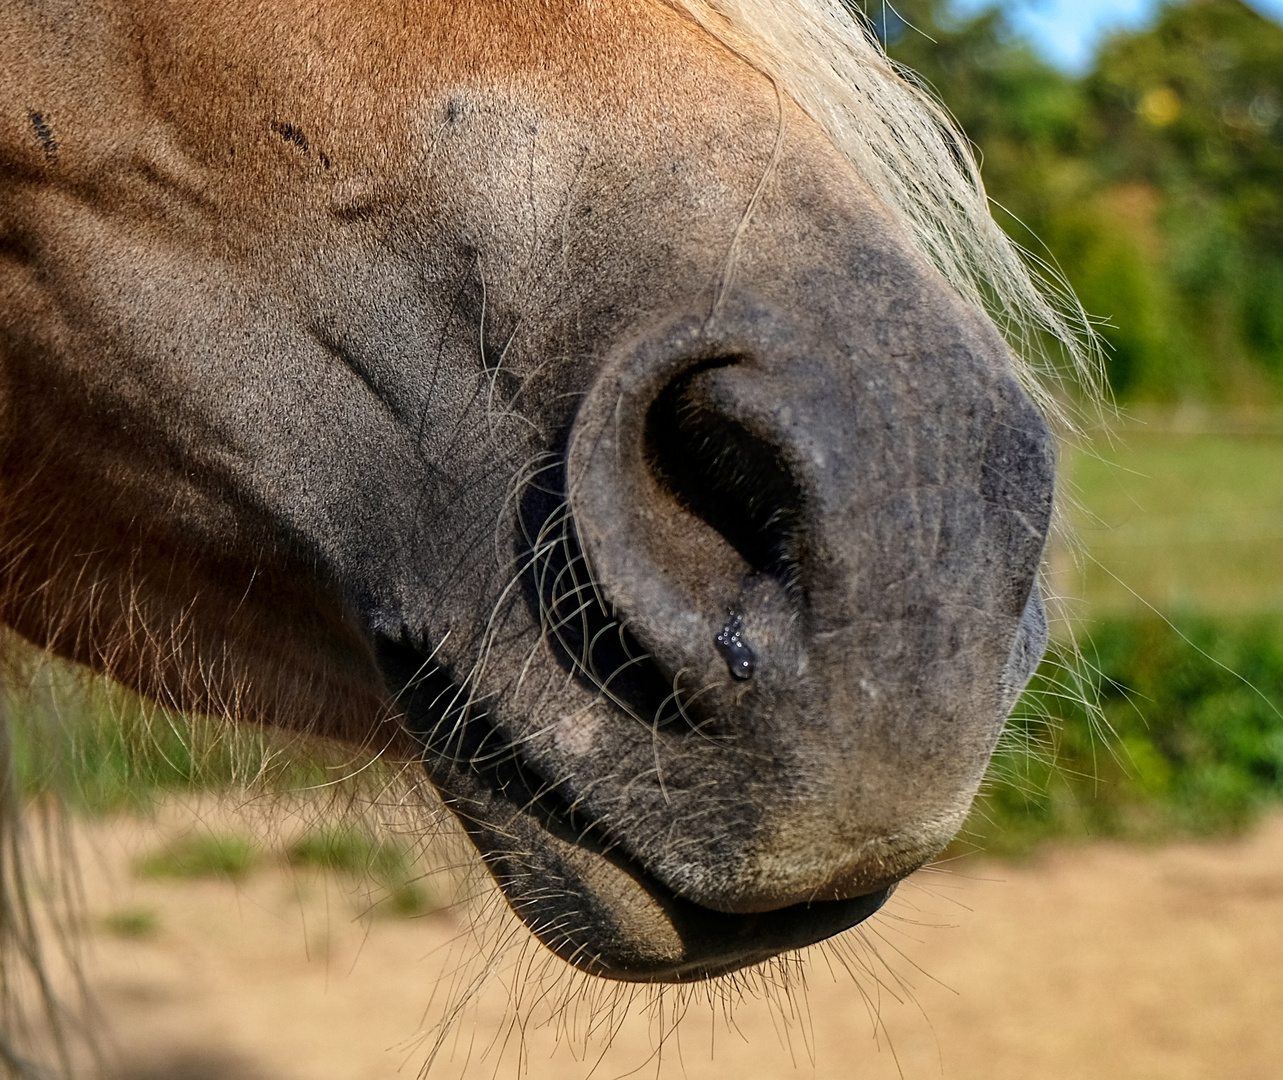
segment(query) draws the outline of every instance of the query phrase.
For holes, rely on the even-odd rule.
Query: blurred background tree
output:
[[[1001,6],[962,18],[943,0],[898,0],[894,6],[869,3],[868,12],[893,57],[918,73],[950,108],[979,150],[985,181],[1003,227],[1036,255],[1059,265],[1092,315],[1102,318],[1111,387],[1120,401],[1177,402],[1190,400],[1237,405],[1277,401],[1283,386],[1283,28],[1236,0],[1192,0],[1162,5],[1149,27],[1110,35],[1098,50],[1091,70],[1079,78],[1059,71],[1016,34]]]

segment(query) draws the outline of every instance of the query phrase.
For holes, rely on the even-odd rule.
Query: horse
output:
[[[994,225],[969,145],[931,95],[885,57],[866,18],[839,0],[467,0],[226,0],[0,0],[0,348],[1,622],[24,639],[178,710],[307,734],[422,769],[527,928],[570,966],[609,980],[672,983],[712,978],[824,939],[869,918],[901,880],[941,851],[962,823],[1002,727],[1048,640],[1038,574],[1053,511],[1055,395],[1041,341],[1083,358],[1085,319]]]

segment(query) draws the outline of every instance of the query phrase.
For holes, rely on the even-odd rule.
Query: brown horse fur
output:
[[[72,0],[0,0],[0,619],[27,639],[178,709],[305,733],[425,767],[517,911],[546,945],[586,972],[637,981],[702,979],[814,941],[868,917],[897,881],[942,848],[962,820],[1009,708],[1039,657],[1046,630],[1035,580],[1051,509],[1051,437],[1027,395],[1052,400],[982,310],[985,297],[1017,347],[1048,331],[1079,357],[1073,306],[1045,296],[987,214],[975,164],[939,108],[899,76],[840,0],[549,0],[545,2]],[[0,932],[21,950],[32,937],[18,907],[13,786],[0,812]]]

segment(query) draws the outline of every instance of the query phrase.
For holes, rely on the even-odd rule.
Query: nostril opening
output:
[[[682,508],[704,521],[725,539],[755,572],[776,577],[792,596],[800,592],[802,492],[778,449],[736,420],[721,413],[700,395],[699,377],[711,369],[734,365],[733,358],[722,358],[689,371],[667,385],[648,410],[645,432],[647,458],[654,477]]]

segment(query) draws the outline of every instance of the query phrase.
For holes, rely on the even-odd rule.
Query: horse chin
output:
[[[384,640],[378,650],[380,666],[390,685],[404,687],[398,699],[404,725],[422,743],[424,767],[447,807],[458,817],[516,914],[544,945],[576,968],[596,976],[628,982],[687,982],[729,973],[790,950],[806,947],[863,922],[884,905],[895,885],[853,897],[794,904],[775,910],[738,914],[715,910],[679,895],[630,857],[619,842],[585,821],[525,762],[516,748],[481,716],[462,717],[453,682],[412,647]]]

